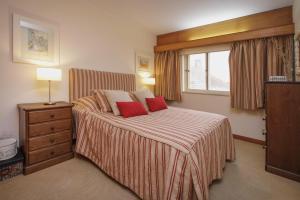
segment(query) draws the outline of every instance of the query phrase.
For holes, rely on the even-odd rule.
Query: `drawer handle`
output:
[[[56,129],[53,127],[50,128],[52,132],[53,131]]]
[[[54,143],[55,141],[56,140],[52,138],[48,141],[50,141],[50,143]]]
[[[56,116],[53,114],[51,114],[50,117],[53,118]]]
[[[265,145],[262,146],[263,149],[267,149],[267,146]]]
[[[56,153],[53,151],[51,151],[50,154],[53,155]]]

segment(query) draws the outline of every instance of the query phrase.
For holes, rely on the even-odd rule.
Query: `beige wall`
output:
[[[132,22],[110,15],[108,11],[102,9],[85,0],[20,0],[0,0],[0,97],[0,138],[9,136],[18,137],[18,114],[16,106],[18,103],[31,102],[47,101],[47,82],[35,81],[35,74],[36,66],[25,64],[20,64],[12,63],[12,51],[11,42],[12,29],[11,25],[13,12],[30,15],[39,19],[49,20],[58,24],[60,29],[60,49],[61,67],[63,70],[63,81],[53,85],[53,100],[68,100],[68,70],[69,66],[74,66],[82,68],[92,68],[100,70],[117,72],[134,73],[135,57],[135,51],[147,53],[151,53],[155,42],[155,36]]]
[[[264,129],[264,123],[262,119],[264,112],[253,112],[235,111],[230,108],[230,96],[220,96],[204,94],[200,94],[184,93],[183,98],[181,103],[174,103],[171,105],[187,108],[209,112],[218,113],[226,116],[229,118],[232,128],[234,134],[236,134],[256,139],[265,140],[265,138],[262,134],[262,129]]]

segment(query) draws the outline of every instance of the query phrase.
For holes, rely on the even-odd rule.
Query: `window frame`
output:
[[[185,93],[200,94],[213,95],[228,96],[230,95],[230,91],[226,91],[208,90],[209,85],[209,76],[208,72],[209,64],[208,58],[209,53],[224,51],[230,51],[230,44],[225,44],[223,45],[213,46],[197,48],[193,49],[187,49],[182,51],[181,54],[182,75],[182,92]],[[200,53],[205,53],[206,59],[206,67],[205,72],[206,72],[205,76],[206,80],[206,88],[205,90],[199,89],[192,89],[188,88],[189,82],[188,84],[189,76],[189,65],[189,61],[188,56],[192,54],[202,54]]]

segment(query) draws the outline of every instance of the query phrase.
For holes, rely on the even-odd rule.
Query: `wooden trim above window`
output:
[[[195,40],[170,44],[155,46],[154,50],[157,52],[171,50],[175,50],[205,46],[222,44],[239,41],[254,39],[269,37],[278,36],[288,35],[296,33],[295,32],[295,28],[293,23],[292,24],[283,26],[264,29],[259,30],[236,33],[225,35]]]
[[[196,48],[192,48],[186,49],[181,50],[181,55],[185,55],[201,53],[216,52],[222,51],[226,51],[230,50],[231,44],[229,43],[225,44],[217,45],[205,46],[204,46]]]
[[[160,35],[157,36],[157,45],[162,45],[195,40],[213,37],[230,34],[241,32],[251,31],[281,26],[293,24],[293,11],[292,6],[288,6],[290,7],[286,7],[264,12],[250,15],[228,20],[201,26]]]
[[[294,34],[295,30],[293,22],[293,12],[292,5],[288,7],[280,8],[278,9],[233,19],[220,22],[174,32],[157,36],[157,46],[155,47],[155,51],[177,50],[178,49],[193,48],[201,46],[214,45],[228,43],[245,40],[276,36]]]

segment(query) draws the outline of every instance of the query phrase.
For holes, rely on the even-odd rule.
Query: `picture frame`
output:
[[[13,16],[13,62],[19,63],[23,63],[39,65],[46,66],[52,66],[59,65],[60,61],[59,54],[59,30],[57,25],[48,22],[44,22],[39,20],[34,19],[14,13]]]
[[[154,57],[152,55],[143,53],[136,52],[136,56],[135,54],[136,60],[135,64],[136,66],[136,72],[137,74],[147,72],[145,73],[149,73],[149,75],[153,75],[154,73]]]

